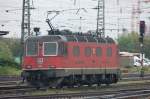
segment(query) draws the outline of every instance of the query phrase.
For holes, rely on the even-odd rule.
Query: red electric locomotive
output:
[[[99,84],[97,85],[104,84],[108,84],[115,83],[119,80],[120,74],[120,69],[118,59],[119,58],[118,53],[118,49],[117,45],[114,41],[114,40],[108,37],[104,38],[99,37],[90,35],[85,35],[81,34],[83,35],[53,35],[43,36],[31,37],[26,40],[24,48],[24,54],[22,68],[23,68],[24,76],[29,83],[36,86],[43,86],[47,85],[53,87],[70,86],[88,84],[86,85]]]

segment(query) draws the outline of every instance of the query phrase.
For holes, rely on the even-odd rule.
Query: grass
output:
[[[12,67],[10,66],[0,66],[0,75],[16,75],[16,76],[21,74],[21,69],[19,69],[13,66]]]

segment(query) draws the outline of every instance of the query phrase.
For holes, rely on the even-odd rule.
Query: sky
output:
[[[31,3],[32,6],[36,8],[36,9],[31,11],[31,28],[36,27],[40,27],[41,29],[41,33],[42,35],[46,35],[49,28],[46,22],[45,21],[47,17],[47,11],[58,10],[77,9],[81,8],[85,8],[87,10],[80,10],[77,14],[77,11],[68,11],[70,10],[61,13],[56,17],[52,20],[52,22],[53,26],[57,29],[69,29],[76,32],[80,31],[79,28],[80,26],[82,32],[85,32],[89,30],[95,30],[96,28],[96,21],[97,11],[91,8],[93,8],[97,6],[97,0],[76,0],[76,2],[73,1],[75,0],[33,0],[33,3]],[[131,16],[133,1],[135,0],[105,0],[105,13],[106,35],[115,38],[118,36],[121,31],[115,30],[111,31],[107,29],[120,29],[125,28],[129,30],[130,32],[131,28]],[[10,31],[9,35],[5,36],[8,37],[15,37],[20,38],[21,32],[21,27],[22,7],[22,0],[0,0],[0,30],[3,30]],[[52,18],[53,14],[48,16],[48,18]],[[79,20],[81,16],[82,20]],[[31,31],[33,31],[32,28]]]

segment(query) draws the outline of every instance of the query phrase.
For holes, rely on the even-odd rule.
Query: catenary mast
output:
[[[98,5],[97,10],[98,8],[97,12],[98,10],[97,15],[97,27],[96,32],[98,36],[103,37],[105,36],[105,0],[98,0]]]
[[[22,19],[21,32],[21,43],[25,43],[23,42],[31,35],[30,32],[30,8],[31,10],[30,4],[30,0],[23,0],[23,4],[22,13]]]

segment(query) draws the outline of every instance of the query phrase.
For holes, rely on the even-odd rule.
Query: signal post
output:
[[[141,67],[140,76],[143,77],[144,77],[144,67],[143,62],[144,48],[144,42],[145,28],[145,21],[140,21],[140,34],[139,39],[141,52]]]

